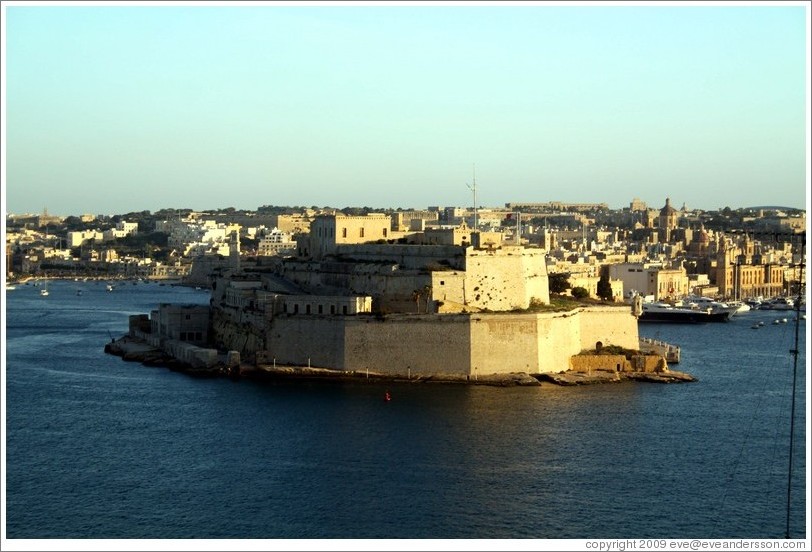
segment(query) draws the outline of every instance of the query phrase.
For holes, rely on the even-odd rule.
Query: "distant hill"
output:
[[[754,206],[750,207],[745,207],[742,209],[761,210],[767,210],[788,211],[803,211],[806,209],[801,208],[781,206]]]

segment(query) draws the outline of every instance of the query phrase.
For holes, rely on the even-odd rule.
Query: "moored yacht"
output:
[[[739,314],[750,311],[751,307],[746,302],[738,301],[731,301],[726,303],[728,306],[735,309],[734,314]]]
[[[725,302],[720,302],[708,297],[689,295],[682,302],[693,308],[706,309],[710,309],[712,313],[727,313],[728,317],[733,315],[738,312],[738,306],[733,306]]]
[[[688,307],[676,306],[666,303],[643,303],[642,308],[642,312],[637,320],[641,322],[684,323],[726,322],[730,318],[731,310],[721,310],[715,311],[711,308]]]
[[[764,302],[761,304],[760,309],[775,310],[790,310],[794,309],[794,302],[792,299],[785,297],[777,297]]]

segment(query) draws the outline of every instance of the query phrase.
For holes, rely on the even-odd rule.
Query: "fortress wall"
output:
[[[523,274],[525,282],[526,301],[530,304],[534,299],[544,304],[550,304],[549,289],[549,280],[545,260],[543,255],[526,255],[523,256]]]
[[[465,277],[465,295],[466,303],[477,308],[485,308],[491,310],[510,310],[527,308],[529,304],[526,298],[526,288],[521,254],[510,255],[506,254],[491,255],[484,252],[474,251],[466,257]]]
[[[571,370],[578,372],[588,372],[600,370],[609,371],[631,371],[631,363],[626,359],[624,355],[576,355],[571,358]]]
[[[470,316],[471,350],[471,375],[478,375],[517,372],[538,373],[539,343],[538,337],[537,314],[512,314],[508,315],[488,314],[478,314]]]
[[[281,316],[273,319],[267,333],[267,358],[275,357],[280,364],[307,365],[309,357],[312,366],[359,371],[369,371],[413,377],[443,374],[470,376],[516,372],[536,373],[565,371],[570,368],[570,358],[584,349],[593,349],[596,342],[636,349],[638,345],[637,322],[624,308],[601,307],[558,313],[524,313],[510,314],[488,313],[450,315],[411,315],[327,317],[311,316]]]
[[[587,307],[583,309],[584,314],[580,318],[581,349],[594,349],[596,342],[600,341],[604,345],[614,345],[637,350],[639,345],[637,321],[632,315],[628,305],[616,307]]]
[[[264,317],[251,316],[246,312],[235,309],[214,309],[211,318],[211,340],[221,348],[238,351],[246,358],[251,358],[262,346],[262,326],[264,322]]]
[[[461,269],[464,249],[458,246],[446,245],[417,245],[395,244],[368,244],[342,244],[336,248],[336,255],[362,262],[389,262],[396,263],[403,268],[410,269],[420,269],[444,261]]]
[[[432,283],[430,274],[421,274],[414,272],[394,271],[388,266],[362,265],[364,270],[342,271],[336,262],[326,270],[315,270],[308,266],[297,266],[288,268],[285,272],[285,277],[305,288],[315,292],[340,294],[349,290],[355,293],[372,296],[381,302],[380,307],[391,312],[416,312],[417,308],[412,298],[412,292]],[[425,313],[425,304],[420,310]]]
[[[521,248],[509,247],[493,251],[479,250],[468,250],[466,258],[465,275],[465,294],[466,302],[475,307],[498,311],[505,311],[528,308],[533,297],[544,303],[549,304],[548,281],[545,260],[543,252]]]
[[[384,373],[415,377],[436,374],[452,374],[464,376],[470,374],[470,348],[469,319],[466,315],[456,316],[392,316],[382,319],[371,317],[358,317],[347,320],[345,343],[345,369],[360,371],[368,370]]]
[[[480,313],[471,315],[471,375],[480,374],[520,372],[535,373],[564,371],[570,368],[570,358],[585,348],[592,348],[599,335],[604,344],[611,344],[636,349],[638,341],[636,320],[623,308],[601,308],[584,309],[563,313],[525,314],[488,314]]]
[[[435,301],[444,303],[437,307],[438,312],[444,313],[459,312],[464,306],[465,273],[458,271],[436,271],[431,273],[432,298]]]
[[[345,369],[344,334],[347,321],[356,317],[329,317],[295,315],[289,316],[281,315],[272,320],[266,334],[266,342],[267,346],[265,356],[268,360],[275,358],[277,363],[304,366],[308,365],[308,358],[312,367]]]
[[[569,369],[570,357],[581,351],[580,313],[576,311],[564,313],[547,313],[537,315],[538,348],[537,373],[552,372],[559,372]]]

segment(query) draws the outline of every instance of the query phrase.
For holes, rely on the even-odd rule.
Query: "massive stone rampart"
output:
[[[275,316],[267,325],[261,358],[289,365],[324,367],[356,371],[370,370],[380,373],[407,376],[450,374],[475,378],[480,375],[519,372],[536,373],[566,371],[570,366],[570,357],[585,349],[594,349],[596,342],[633,349],[638,345],[637,323],[626,307],[581,307],[568,312],[550,313],[486,313],[443,315]],[[259,352],[246,350],[243,343],[230,343],[241,333],[229,327],[226,319],[221,319],[214,333],[227,341],[219,344],[223,348],[239,350],[246,356]]]

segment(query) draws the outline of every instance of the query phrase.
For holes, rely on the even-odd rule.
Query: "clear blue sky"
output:
[[[45,6],[5,4],[6,212],[117,213],[164,208],[255,208],[260,205],[409,207],[473,205],[469,184],[475,163],[479,205],[496,206],[515,201],[605,202],[615,209],[637,197],[658,208],[669,195],[674,205],[709,209],[761,205],[805,206],[807,183],[807,9],[801,3],[785,6],[636,6],[464,5],[292,7],[271,6]]]

